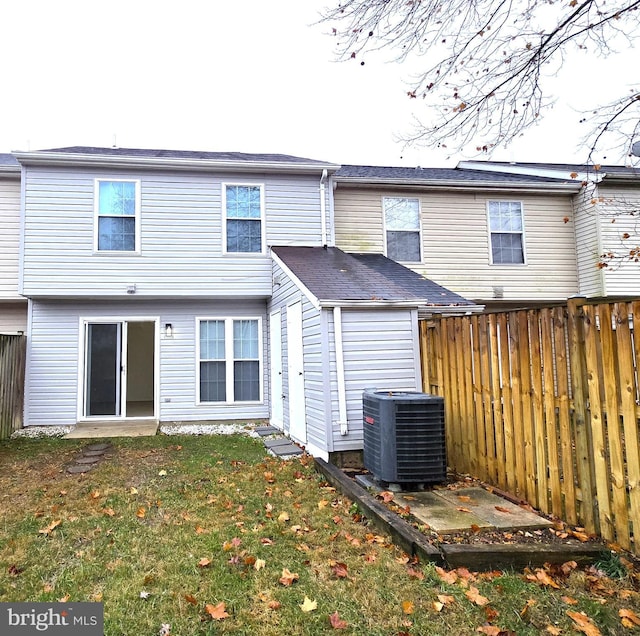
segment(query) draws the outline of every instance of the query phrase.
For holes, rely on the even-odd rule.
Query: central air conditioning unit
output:
[[[419,484],[446,482],[446,454],[444,420],[444,401],[442,397],[416,392],[366,390],[363,395],[364,465],[378,481],[401,484]]]

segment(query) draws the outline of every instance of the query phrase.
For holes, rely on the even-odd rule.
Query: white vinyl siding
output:
[[[599,256],[602,252],[600,232],[600,221],[597,206],[592,203],[594,195],[594,188],[583,189],[574,199],[575,217],[575,237],[577,256],[579,287],[578,294],[590,297],[598,297],[604,295],[604,273],[598,268]]]
[[[33,297],[127,297],[127,286],[136,284],[136,297],[188,298],[237,297],[267,298],[271,293],[271,261],[267,254],[224,254],[223,242],[222,183],[243,183],[242,175],[233,173],[218,174],[181,172],[124,170],[115,174],[111,171],[29,167],[25,170],[26,209],[24,269],[24,293]],[[322,245],[319,185],[319,175],[268,175],[264,177],[264,239],[266,245]],[[112,253],[108,255],[94,252],[94,181],[108,177],[140,181],[140,253]]]
[[[19,174],[16,178],[0,178],[0,300],[24,300],[18,293],[19,275],[20,229],[20,204],[21,188]]]
[[[523,205],[526,234],[527,265],[491,266],[488,236],[487,202],[499,198],[496,194],[448,191],[425,191],[420,193],[388,190],[383,195],[414,197],[419,196],[422,210],[422,247],[423,259],[421,264],[406,264],[410,268],[465,297],[480,302],[494,298],[494,287],[502,287],[505,300],[563,300],[576,294],[578,289],[576,251],[571,196],[562,194],[552,195],[523,194],[518,196]],[[339,186],[335,192],[336,246],[348,252],[384,253],[384,226],[380,189]]]
[[[217,420],[247,420],[269,418],[268,398],[259,402],[230,404],[218,403],[198,404],[196,376],[197,344],[196,317],[213,315],[223,318],[260,318],[261,329],[267,323],[265,302],[233,301],[141,301],[135,303],[116,301],[93,302],[87,301],[33,301],[31,333],[28,342],[26,406],[25,425],[71,425],[76,423],[78,392],[81,335],[79,331],[80,319],[90,320],[94,317],[128,319],[140,316],[158,319],[160,325],[172,324],[172,338],[160,337],[158,346],[159,364],[159,418],[161,422]],[[268,370],[263,367],[261,381],[265,385]],[[266,341],[265,333],[260,333],[261,343]],[[265,352],[261,350],[260,354],[264,360]]]
[[[27,302],[4,302],[0,301],[0,334],[10,334],[18,332],[26,332],[27,328]]]

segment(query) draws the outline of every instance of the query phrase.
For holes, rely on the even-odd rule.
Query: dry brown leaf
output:
[[[461,502],[468,503],[472,501],[472,499],[470,496],[464,495],[457,495],[457,497]]]
[[[331,569],[334,575],[338,578],[348,578],[348,569],[346,563],[337,562],[333,562],[329,565],[331,565]]]
[[[474,586],[470,586],[469,590],[465,591],[465,596],[472,602],[481,607],[489,603],[489,599],[481,595],[478,589]]]
[[[61,520],[54,520],[47,526],[39,530],[39,533],[47,535],[49,535],[61,524]]]
[[[378,496],[386,503],[388,503],[394,499],[394,493],[390,491],[381,491]]]
[[[410,578],[414,578],[418,580],[424,580],[424,575],[421,571],[413,569],[414,568],[409,567],[407,570],[408,575]]]
[[[329,620],[331,625],[333,629],[346,629],[348,626],[347,622],[341,619],[337,611],[336,610],[333,614],[329,615]]]
[[[211,560],[205,557],[203,558],[201,558],[198,563],[198,566],[202,568],[209,566],[211,562]]]
[[[579,602],[575,599],[571,597],[566,596],[562,596],[561,599],[564,603],[571,605],[575,605]]]
[[[318,508],[320,509],[325,508],[328,504],[329,502],[326,500],[320,500],[318,503]]]
[[[471,513],[471,510],[467,509],[469,508],[461,507],[457,507],[457,510],[461,512],[470,513]]]
[[[533,599],[528,599],[525,604],[524,608],[520,611],[520,618],[524,618],[529,608],[536,604],[536,601]]]
[[[436,566],[435,569],[438,575],[442,581],[449,584],[453,584],[457,581],[458,577],[457,573],[454,571],[449,571],[449,572],[438,566]]]
[[[258,571],[262,569],[266,566],[266,561],[262,559],[256,559],[256,560],[253,566],[256,571]]]
[[[105,515],[113,517],[114,515],[115,517],[115,511],[110,507],[106,508],[105,507],[102,511]]]
[[[141,519],[145,518],[146,513],[146,509],[143,507],[139,507],[136,513],[136,516]]]
[[[454,602],[455,601],[455,597],[448,595],[438,594],[437,597],[440,602],[444,605],[448,605]]]
[[[632,610],[626,609],[619,609],[619,616],[621,617],[623,625],[626,627],[640,626],[640,618]]]
[[[205,611],[209,614],[212,619],[217,620],[222,620],[229,617],[229,614],[225,611],[225,602],[221,602],[215,605],[209,604],[205,604]]]
[[[279,580],[280,583],[285,586],[290,586],[299,579],[299,574],[297,573],[290,572],[287,568],[283,568],[282,575]]]
[[[290,518],[289,514],[285,511],[284,511],[279,514],[278,519],[277,517],[278,522],[286,522],[290,520]]]
[[[489,625],[484,625],[477,628],[477,632],[485,634],[489,636],[498,636],[502,633],[502,629],[500,627]]]
[[[190,594],[186,594],[185,593],[184,598],[186,602],[192,605],[197,605],[198,603],[197,599],[192,595]]]
[[[535,577],[538,582],[544,585],[552,587],[556,589],[560,589],[560,587],[549,575],[544,569],[538,568],[535,572]]]
[[[299,606],[303,612],[307,613],[313,611],[317,609],[317,601],[309,599],[305,594],[303,603]]]
[[[582,632],[588,636],[601,636],[601,632],[588,616],[582,612],[567,611],[567,615],[574,621],[574,628]]]
[[[553,636],[559,636],[562,632],[562,630],[556,626],[548,625],[545,631]]]
[[[62,597],[58,599],[59,602],[64,603],[65,603],[69,601],[71,597],[69,593],[67,593]]]
[[[433,601],[432,605],[435,611],[437,612],[441,612],[444,607],[444,604],[442,603],[437,601]]]
[[[413,602],[409,600],[407,600],[402,602],[402,607],[403,613],[408,615],[413,613],[415,608]]]
[[[511,511],[501,506],[495,506],[495,509],[499,511],[507,514],[511,514]]]

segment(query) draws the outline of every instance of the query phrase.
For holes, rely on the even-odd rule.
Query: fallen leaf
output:
[[[562,632],[560,628],[550,625],[548,626],[547,626],[545,631],[553,636],[559,636]]]
[[[130,490],[130,494],[134,495],[137,494],[138,494],[138,490],[134,487],[131,487]]]
[[[329,502],[326,500],[320,500],[318,503],[318,508],[321,509],[327,506]]]
[[[560,589],[560,587],[548,574],[544,569],[540,568],[535,570],[535,574],[537,581],[544,585],[552,587],[556,589]]]
[[[333,629],[346,629],[348,626],[347,622],[341,619],[337,611],[336,610],[333,614],[329,615],[329,620],[331,625]]]
[[[457,510],[461,512],[470,513],[471,513],[471,510],[467,509],[469,508],[461,507],[457,507]]]
[[[225,602],[221,602],[215,605],[209,604],[205,604],[205,611],[210,615],[212,619],[217,620],[222,620],[229,617],[229,614],[225,611]]]
[[[331,569],[334,575],[338,578],[348,578],[348,572],[347,565],[343,563],[339,562],[332,562]]]
[[[303,603],[299,606],[303,612],[307,613],[313,611],[317,609],[317,601],[309,599],[305,594]]]
[[[146,513],[146,509],[143,507],[139,507],[136,513],[136,516],[141,519],[145,518]]]
[[[574,628],[590,636],[601,636],[601,632],[588,616],[582,612],[567,611],[567,615],[575,622]]]
[[[404,613],[405,614],[412,614],[414,611],[414,603],[411,601],[407,600],[402,602],[402,609]]]
[[[64,603],[68,602],[69,601],[71,597],[69,593],[58,599],[59,602]]]
[[[623,625],[628,628],[635,626],[640,626],[640,619],[632,610],[626,609],[619,609],[619,616],[621,617]]]
[[[202,568],[209,566],[211,562],[211,560],[205,557],[206,558],[201,558],[198,563],[198,566]]]
[[[438,566],[436,566],[435,569],[438,575],[442,581],[449,584],[453,584],[457,581],[458,577],[457,573],[454,571],[449,571],[449,572]]]
[[[481,595],[478,589],[474,586],[470,586],[469,590],[465,591],[465,596],[472,602],[479,606],[483,606],[489,603],[489,599]]]
[[[54,520],[47,526],[46,527],[39,530],[39,533],[43,534],[48,535],[52,534],[53,530],[59,526],[61,524],[61,520]]]
[[[111,509],[109,506],[109,508],[105,508],[102,510],[103,514],[107,515],[112,517],[115,516],[115,512],[112,507]]]
[[[197,599],[192,595],[190,594],[186,594],[184,597],[185,601],[190,604],[193,605],[197,605],[198,603]]]
[[[265,560],[261,559],[256,559],[256,560],[253,566],[256,571],[258,571],[266,566],[266,564]]]
[[[378,496],[386,503],[392,501],[394,497],[394,493],[390,491],[381,491]]]
[[[297,573],[290,572],[287,568],[283,568],[282,575],[279,580],[280,583],[285,586],[290,586],[299,579],[299,574]]]
[[[281,603],[279,601],[275,600],[270,600],[267,605],[269,609],[273,610],[277,610],[281,607]]]
[[[566,596],[562,596],[561,599],[564,603],[571,605],[575,605],[579,602],[575,599],[571,597]]]
[[[282,511],[278,517],[278,521],[281,522],[285,522],[290,520],[290,518],[289,514],[285,511]]]
[[[524,607],[520,612],[520,618],[524,618],[530,607],[531,607],[537,603],[534,599],[528,599]]]
[[[464,495],[457,495],[457,498],[462,502],[467,503],[472,501],[472,499],[470,496]]]
[[[160,476],[165,476],[167,475],[167,471],[163,469],[158,472],[159,477]]]
[[[92,499],[96,499],[100,497],[100,491],[96,490],[91,492],[91,497]]]
[[[455,599],[456,598],[450,595],[444,595],[440,594],[438,595],[437,596],[438,600],[444,605],[448,605],[454,602]]]
[[[434,609],[437,612],[442,612],[440,611],[444,608],[444,604],[440,602],[434,600],[432,604]]]
[[[485,634],[489,636],[499,636],[504,633],[500,627],[489,625],[484,625],[477,628],[477,632]]]
[[[507,514],[511,514],[511,511],[501,506],[495,506],[495,509],[499,511]]]
[[[407,572],[410,578],[414,578],[418,580],[424,580],[424,575],[421,571],[413,569],[414,568],[409,567],[408,569],[407,567]]]

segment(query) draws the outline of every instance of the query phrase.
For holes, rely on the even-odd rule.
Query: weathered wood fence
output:
[[[527,500],[533,506],[640,554],[640,454],[638,426],[640,415],[640,300],[594,304],[573,298],[566,306],[422,321],[420,325],[424,391],[444,396],[448,463],[456,471],[470,474]]]
[[[16,430],[22,427],[23,421],[24,386],[24,382],[26,351],[26,338],[22,335],[0,335],[0,439],[7,439]]]

